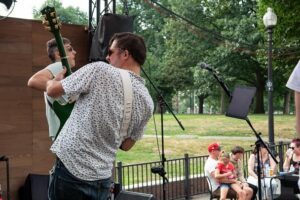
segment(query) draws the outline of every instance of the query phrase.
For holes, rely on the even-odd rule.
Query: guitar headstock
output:
[[[60,23],[58,18],[56,14],[55,8],[53,7],[47,6],[41,10],[41,12],[44,18],[43,23],[45,26],[45,28],[51,32],[55,33],[55,32],[59,31],[60,27],[61,27],[61,23]]]

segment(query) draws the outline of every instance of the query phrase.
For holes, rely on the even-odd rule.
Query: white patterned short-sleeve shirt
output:
[[[290,76],[286,85],[287,87],[295,91],[300,92],[300,62],[299,60],[291,75]]]
[[[57,155],[71,173],[78,178],[85,180],[97,180],[111,177],[111,172],[116,153],[119,147],[118,142],[120,127],[122,123],[124,103],[122,79],[118,69],[102,62],[96,62],[84,66],[74,73],[61,81],[65,93],[69,96],[80,95],[74,106],[71,114],[50,150]],[[142,78],[134,73],[130,72],[130,78],[132,83],[133,93],[132,115],[128,130],[129,137],[134,140],[140,140],[143,134],[146,124],[150,118],[153,110],[153,102],[146,87]]]

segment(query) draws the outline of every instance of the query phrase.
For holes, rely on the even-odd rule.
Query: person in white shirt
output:
[[[55,137],[59,130],[60,125],[60,121],[53,109],[53,105],[54,99],[50,97],[46,94],[46,85],[48,80],[54,78],[57,74],[63,70],[63,65],[62,67],[61,58],[58,49],[56,40],[54,38],[50,40],[46,43],[47,52],[48,56],[52,62],[51,64],[32,75],[28,81],[28,86],[32,88],[40,91],[44,91],[44,95],[46,115],[49,131],[49,137],[54,141]],[[76,57],[76,52],[71,45],[71,41],[67,38],[62,38],[62,42],[63,42],[66,55],[68,59],[68,62],[71,68],[74,68],[76,63],[75,61]]]
[[[66,69],[54,79],[47,82],[47,95],[54,97],[58,97],[64,94],[68,96],[79,96],[69,117],[57,138],[51,147],[51,151],[56,154],[57,160],[52,181],[49,187],[49,195],[51,200],[107,200],[110,188],[113,164],[116,157],[116,153],[119,148],[125,151],[130,150],[138,140],[142,138],[146,125],[152,114],[153,110],[153,102],[149,93],[145,85],[144,79],[140,76],[141,66],[145,62],[146,56],[146,47],[143,38],[131,33],[118,33],[113,36],[110,41],[107,59],[111,65],[103,62],[94,62],[82,67],[71,75],[63,79]],[[122,70],[128,74],[132,87],[132,113],[129,124],[126,137],[122,137],[121,131],[125,108],[124,101],[124,87],[121,74]]]
[[[225,178],[226,179],[223,178],[219,179],[215,178],[215,172],[218,162],[219,157],[221,153],[221,148],[219,144],[220,143],[213,143],[208,146],[208,148],[209,156],[205,163],[205,168],[204,166],[205,174],[209,179],[211,183],[211,187],[210,189],[214,195],[216,195],[220,196],[220,183],[232,183],[235,181]],[[230,189],[228,194],[232,194],[232,191],[234,194],[234,190],[233,192],[232,189]]]
[[[296,137],[300,137],[300,61],[299,61],[289,78],[287,83],[286,86],[287,87],[290,89],[292,89],[294,92],[295,110],[296,116],[296,132],[298,136]]]

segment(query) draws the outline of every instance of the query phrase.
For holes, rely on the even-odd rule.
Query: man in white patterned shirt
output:
[[[101,62],[97,62],[86,65],[71,75],[63,79],[64,72],[59,75],[53,80],[49,80],[47,84],[47,92],[48,96],[57,97],[67,93],[68,96],[79,95],[71,114],[50,150],[57,155],[57,160],[54,175],[54,180],[50,183],[49,192],[51,200],[76,200],[89,199],[93,200],[106,199],[109,191],[111,173],[116,154],[119,147],[123,150],[127,151],[142,137],[146,124],[150,118],[153,110],[153,102],[149,93],[144,84],[144,80],[140,76],[141,66],[144,62],[146,57],[146,49],[144,41],[141,37],[131,33],[118,33],[113,36],[110,42],[107,59],[111,65]],[[132,84],[133,96],[131,118],[127,132],[127,137],[120,141],[120,131],[123,119],[124,103],[124,93],[122,81],[119,68],[127,70]]]

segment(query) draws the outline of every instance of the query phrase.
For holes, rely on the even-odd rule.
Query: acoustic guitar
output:
[[[53,34],[57,44],[58,49],[61,59],[62,65],[66,67],[67,70],[65,76],[69,76],[72,72],[66,56],[64,46],[60,32],[61,24],[58,19],[56,13],[55,9],[56,8],[47,6],[40,11],[43,15],[44,19],[43,23],[45,26],[45,28]],[[74,106],[75,102],[70,103],[67,97],[60,97],[60,100],[55,100],[52,105],[52,108],[59,119],[60,121],[60,125],[57,133],[55,139],[56,139],[62,128],[69,117],[71,113]],[[64,99],[65,103],[61,103],[62,99]]]

